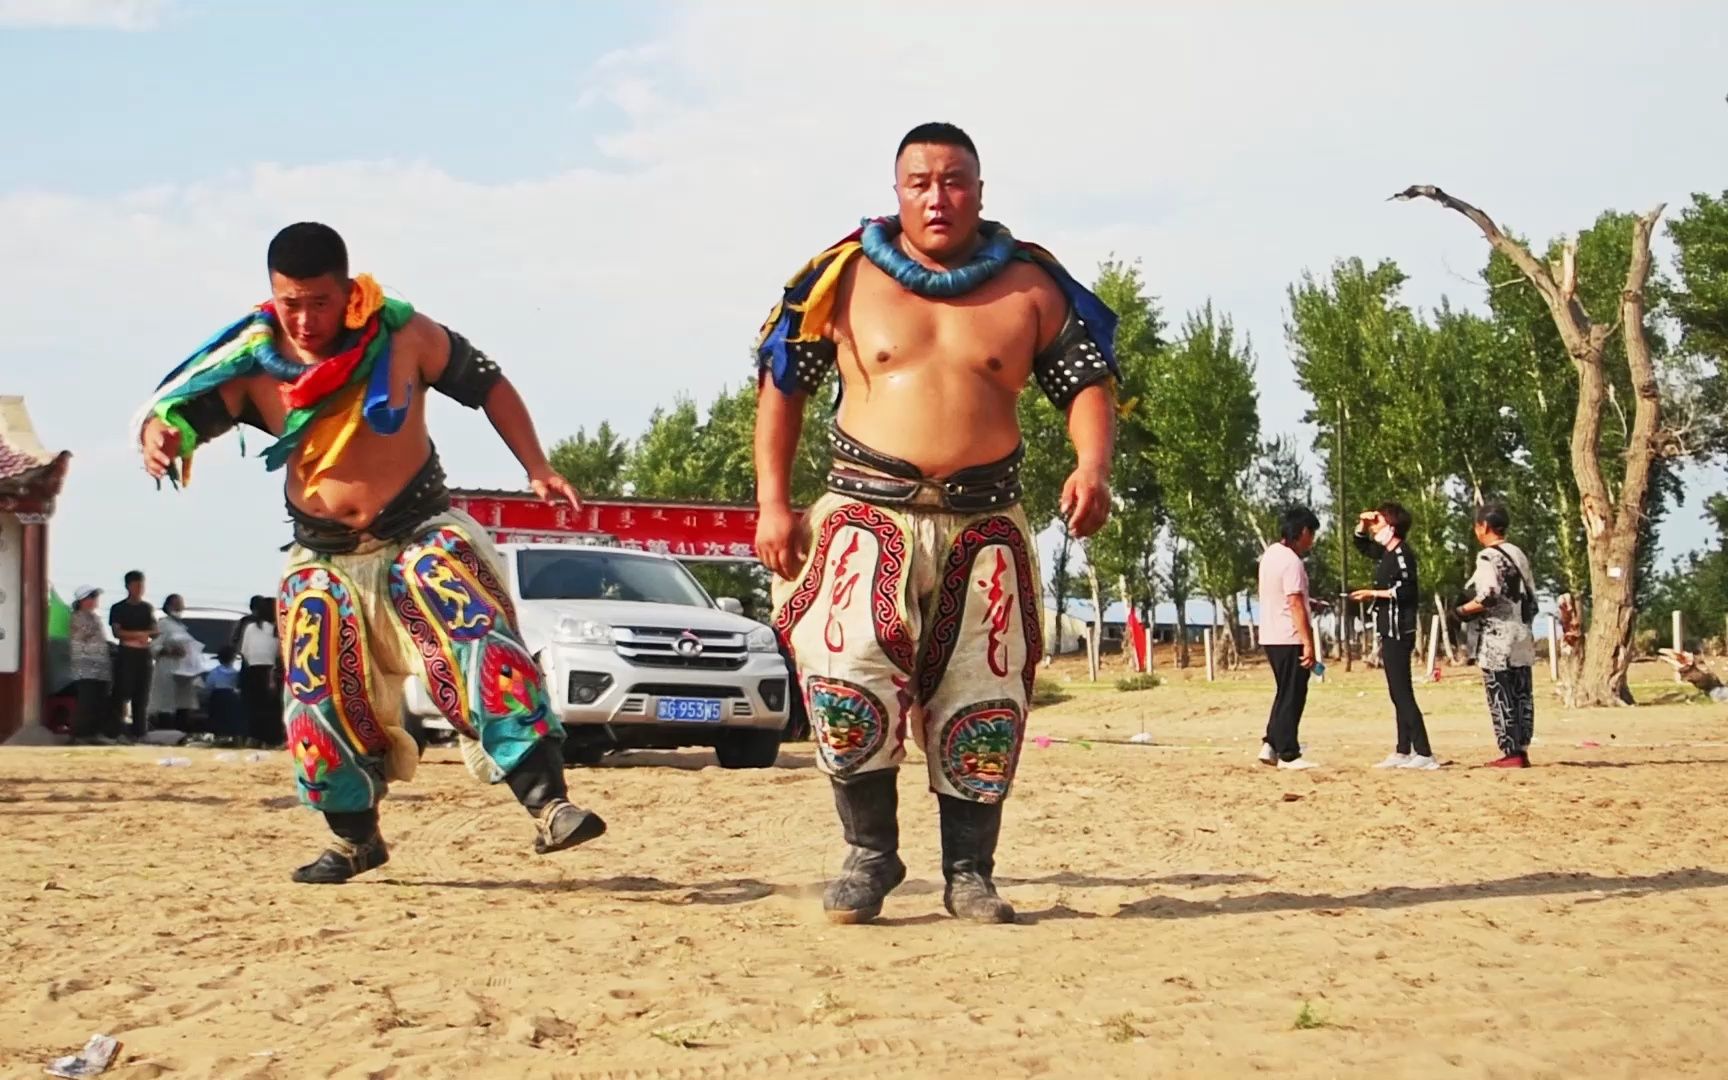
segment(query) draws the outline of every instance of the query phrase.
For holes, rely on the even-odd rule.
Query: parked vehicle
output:
[[[543,673],[553,710],[566,727],[565,758],[570,764],[595,764],[607,753],[625,749],[712,746],[724,768],[762,768],[774,765],[789,716],[790,672],[770,628],[743,616],[737,599],[713,599],[676,558],[610,546],[535,543],[501,546],[506,580],[527,646]],[[428,736],[451,730],[418,677],[409,677],[404,691],[410,731],[418,724]]]

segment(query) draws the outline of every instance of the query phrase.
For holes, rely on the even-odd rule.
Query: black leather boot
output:
[[[536,819],[535,853],[544,854],[565,850],[601,836],[606,830],[606,825],[599,815],[573,805],[568,799],[561,749],[555,740],[542,739],[504,779],[522,806]]]
[[[835,802],[845,838],[850,848],[839,876],[830,883],[823,897],[823,908],[829,920],[843,925],[868,922],[880,914],[886,895],[904,881],[906,869],[898,855],[897,768],[866,773],[846,779],[832,778]]]
[[[952,916],[982,923],[1006,923],[1015,921],[1014,907],[997,895],[993,882],[994,854],[1000,834],[1002,803],[982,803],[939,794],[940,830],[945,881],[944,906]]]
[[[390,856],[378,828],[379,818],[377,808],[362,812],[326,813],[325,818],[336,838],[335,843],[314,861],[295,870],[291,879],[298,883],[323,884],[341,884],[357,875],[384,865]]]

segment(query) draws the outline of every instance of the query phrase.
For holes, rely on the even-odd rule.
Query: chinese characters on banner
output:
[[[604,544],[673,556],[688,560],[756,562],[754,543],[757,515],[754,507],[742,506],[585,500],[580,514],[563,505],[549,505],[528,494],[452,491],[452,505],[477,520],[498,543],[570,542]]]

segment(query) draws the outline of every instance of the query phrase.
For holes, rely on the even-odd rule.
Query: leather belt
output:
[[[1013,453],[997,462],[964,468],[943,479],[930,478],[913,464],[860,444],[835,425],[829,432],[836,462],[828,476],[829,491],[878,505],[924,508],[967,514],[1003,510],[1019,504],[1024,494],[1019,471],[1024,455],[1024,444],[1017,446]]]

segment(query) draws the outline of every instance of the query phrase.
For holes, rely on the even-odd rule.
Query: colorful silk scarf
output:
[[[344,323],[348,331],[342,351],[313,365],[304,365],[282,357],[274,345],[278,323],[273,302],[266,302],[217,333],[163,379],[144,412],[176,428],[182,440],[178,483],[189,483],[191,460],[199,438],[181,412],[187,403],[236,379],[263,372],[277,379],[286,414],[282,434],[261,453],[269,470],[278,470],[299,450],[296,474],[303,491],[311,495],[363,423],[379,434],[395,434],[405,420],[409,403],[391,404],[390,369],[391,337],[414,316],[411,304],[386,297],[371,276],[363,274],[354,279]]]

